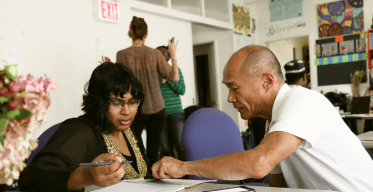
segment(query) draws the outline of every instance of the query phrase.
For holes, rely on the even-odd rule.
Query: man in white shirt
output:
[[[243,119],[250,119],[256,117],[261,117],[267,120],[266,135],[258,146],[253,149],[201,160],[184,162],[168,157],[162,159],[153,165],[152,170],[153,176],[157,178],[167,178],[171,176],[177,178],[187,175],[194,175],[223,180],[240,180],[248,178],[262,178],[271,172],[270,181],[270,186],[311,189],[345,191],[371,191],[373,187],[373,162],[357,137],[351,131],[329,101],[318,92],[301,87],[291,89],[284,81],[279,63],[273,53],[265,47],[252,45],[241,49],[230,58],[223,71],[223,82],[229,89],[228,101],[239,111]]]
[[[307,75],[303,60],[293,60],[291,61],[290,61],[284,65],[286,82],[289,86],[291,88],[297,87],[299,86],[306,87],[308,82],[307,79]]]

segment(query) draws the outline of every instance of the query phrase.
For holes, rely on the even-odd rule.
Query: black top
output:
[[[79,163],[92,162],[98,155],[108,152],[104,139],[96,125],[84,115],[77,118],[73,118],[62,122],[60,126],[52,136],[44,148],[37,154],[35,156],[31,162],[20,175],[19,184],[20,190],[35,191],[67,191],[67,183],[71,172],[78,167]],[[131,127],[133,134],[138,142],[137,144],[139,148],[144,160],[147,164],[148,176],[150,173],[150,162],[145,154],[145,150],[138,127],[134,122]],[[136,158],[132,147],[128,144],[129,149],[134,161],[130,164],[138,171],[136,163]]]

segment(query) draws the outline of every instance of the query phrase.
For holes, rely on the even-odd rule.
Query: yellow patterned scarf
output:
[[[139,173],[129,164],[125,164],[125,172],[124,179],[134,179],[143,178],[147,173],[147,167],[146,162],[145,162],[138,146],[137,145],[137,141],[132,132],[129,127],[129,129],[125,130],[124,133],[128,142],[129,142],[135,154],[136,159],[137,161],[137,165],[139,172]],[[127,159],[124,157],[108,134],[103,134],[102,132],[102,136],[103,136],[109,153],[112,153],[119,157],[123,160]]]

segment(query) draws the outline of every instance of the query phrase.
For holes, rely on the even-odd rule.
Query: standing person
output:
[[[146,149],[151,164],[155,163],[158,159],[158,154],[160,147],[160,138],[161,132],[166,123],[166,119],[165,104],[161,93],[158,78],[158,74],[162,77],[175,82],[179,82],[179,75],[176,57],[176,49],[177,43],[174,41],[169,41],[169,51],[172,61],[172,68],[167,62],[160,51],[151,48],[144,45],[146,39],[148,35],[147,29],[147,25],[143,18],[138,18],[134,16],[130,25],[128,34],[131,39],[132,37],[132,46],[128,48],[118,51],[117,54],[116,61],[123,64],[131,69],[143,85],[145,92],[145,100],[143,108],[143,112],[147,119],[145,126],[147,134]]]
[[[105,63],[100,65],[93,71],[90,79],[85,87],[85,92],[82,105],[83,115],[75,118],[68,119],[62,122],[56,131],[51,137],[45,147],[38,152],[27,167],[21,172],[19,183],[19,188],[23,191],[84,191],[84,188],[91,185],[106,186],[115,184],[122,179],[134,179],[141,178],[150,173],[150,165],[141,139],[141,135],[137,132],[137,124],[135,119],[139,117],[144,97],[144,93],[142,85],[133,73],[124,65],[117,63]],[[103,162],[106,161],[115,161],[110,165],[91,167],[79,167],[79,163],[98,162]],[[123,160],[133,161],[130,164],[120,165]]]
[[[165,103],[165,107],[167,118],[167,124],[166,129],[163,129],[161,136],[161,144],[163,151],[163,156],[172,156],[173,152],[173,147],[176,147],[177,157],[181,160],[185,160],[185,154],[184,149],[182,145],[182,132],[184,125],[184,111],[181,104],[180,95],[184,95],[185,91],[185,86],[183,76],[181,71],[179,67],[179,82],[173,82],[159,76],[159,82],[161,89],[162,95]],[[161,46],[156,48],[162,53],[167,61],[170,59],[170,55],[166,46]]]
[[[300,87],[291,89],[284,81],[279,63],[273,53],[265,47],[254,45],[245,47],[234,53],[224,68],[223,77],[223,83],[229,88],[228,101],[240,112],[242,119],[250,119],[254,117],[262,117],[267,120],[266,135],[258,146],[253,149],[200,160],[183,162],[169,157],[165,157],[152,166],[153,176],[157,178],[167,178],[171,176],[177,178],[187,175],[194,175],[222,180],[240,180],[248,178],[261,178],[271,173],[269,186],[340,191],[373,191],[373,161],[356,136],[344,122],[332,104],[319,92]]]
[[[297,87],[299,86],[306,87],[308,82],[307,77],[306,68],[305,68],[303,60],[294,60],[290,61],[284,65],[285,72],[286,82],[291,88]]]

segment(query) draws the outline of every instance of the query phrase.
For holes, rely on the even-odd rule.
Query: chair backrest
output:
[[[43,149],[49,140],[50,138],[55,132],[59,127],[61,123],[59,123],[49,128],[41,134],[38,138],[38,147],[34,150],[31,153],[28,159],[27,160],[27,165],[30,164],[30,163],[36,154],[42,149]]]
[[[189,116],[194,112],[202,108],[205,108],[202,106],[196,105],[193,105],[189,106],[184,109],[184,112],[185,122]]]
[[[182,134],[182,142],[185,150],[186,158],[189,161],[198,160],[218,156],[229,153],[244,151],[242,139],[239,129],[231,117],[223,112],[213,108],[202,108],[191,114],[185,123]],[[204,180],[209,179],[195,176],[190,176],[191,179]]]

